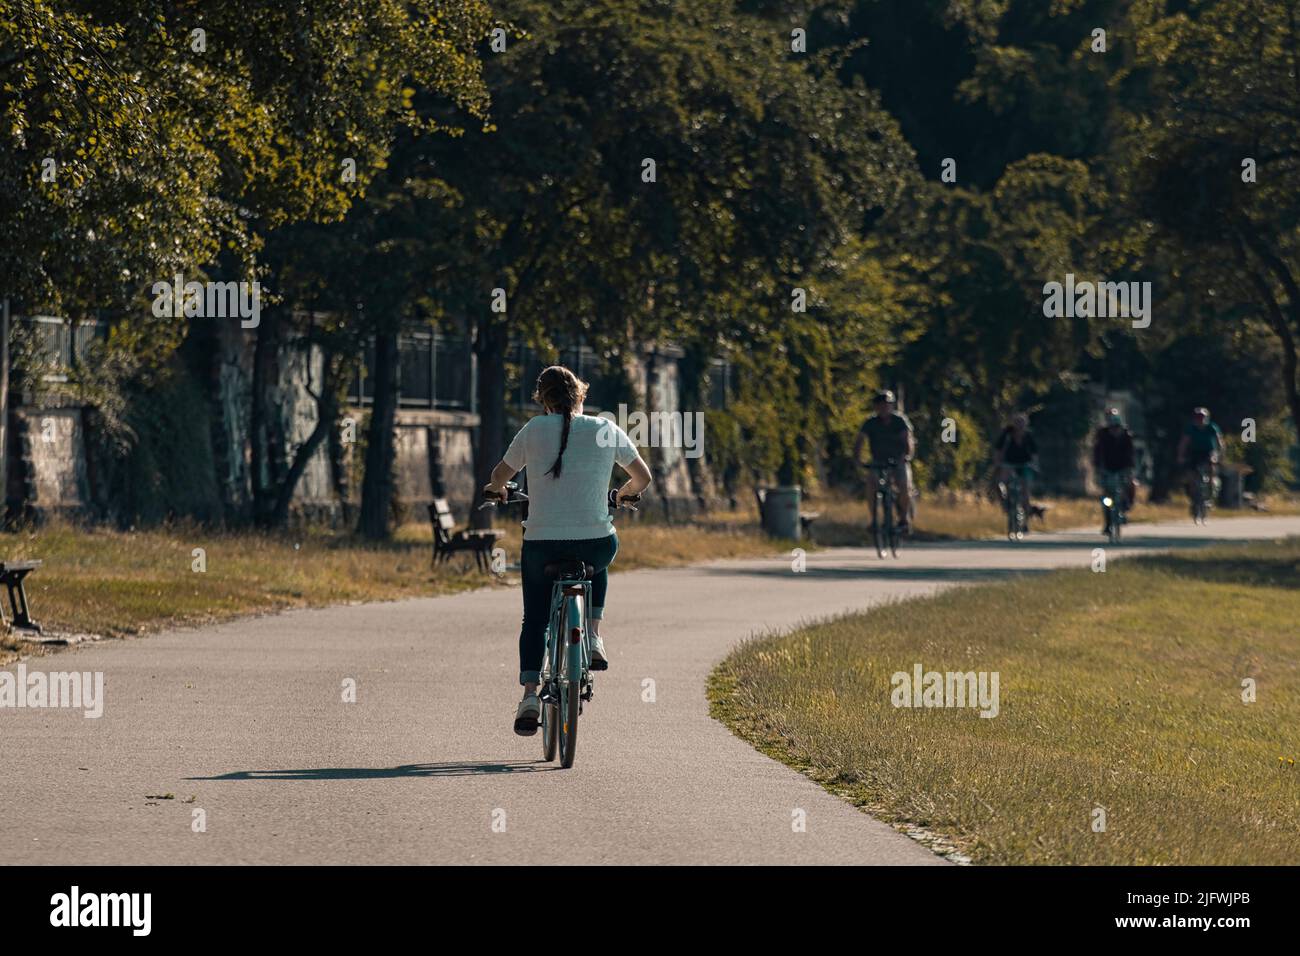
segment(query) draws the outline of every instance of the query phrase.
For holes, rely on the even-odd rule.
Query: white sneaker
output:
[[[536,734],[540,718],[541,707],[538,695],[534,693],[525,695],[518,706],[514,726],[515,733],[522,736],[531,736]]]
[[[608,667],[608,662],[603,642],[600,636],[593,634],[592,639],[590,669],[594,671],[605,671]]]

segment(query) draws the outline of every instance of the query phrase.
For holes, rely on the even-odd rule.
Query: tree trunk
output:
[[[6,297],[0,305],[0,503],[0,519],[7,519],[8,505],[8,406],[10,351],[10,300]]]
[[[354,510],[351,504],[351,478],[349,473],[350,459],[349,451],[337,422],[328,435],[330,466],[330,477],[333,490],[339,505],[342,526],[346,528],[352,527],[355,519]]]
[[[390,518],[394,495],[395,426],[400,384],[399,335],[397,330],[377,332],[375,340],[374,392],[367,441],[358,530],[363,537],[372,540],[387,540],[391,535]]]
[[[297,485],[315,453],[336,428],[339,406],[338,357],[326,355],[322,360],[322,379],[316,399],[318,420],[311,434],[295,452],[290,466],[278,488],[270,518],[270,526],[278,528],[287,526],[290,507]]]
[[[704,387],[708,379],[709,362],[711,355],[697,343],[686,347],[684,355],[678,364],[679,384],[679,405],[683,418],[683,430],[685,431],[686,416],[704,412],[707,404]],[[696,457],[686,456],[684,452],[692,496],[701,512],[707,508],[706,494],[711,483],[706,461],[702,455]],[[702,451],[703,433],[698,431],[692,434],[695,441],[700,442]]]
[[[1250,248],[1281,285],[1286,297],[1286,307],[1277,301],[1265,276],[1247,267],[1248,276],[1259,293],[1268,321],[1282,344],[1284,388],[1294,427],[1300,441],[1300,385],[1297,381],[1297,347],[1295,330],[1300,330],[1300,284],[1284,260],[1274,251],[1274,247],[1262,240],[1248,222],[1242,218],[1237,225],[1244,244]],[[1239,243],[1237,249],[1239,261],[1246,265],[1246,257]]]
[[[476,491],[487,483],[494,467],[500,461],[505,449],[505,412],[506,352],[508,345],[508,332],[505,323],[488,318],[481,320],[475,342],[478,369],[476,395],[479,424],[474,461]],[[474,510],[470,514],[471,527],[489,529],[492,525],[493,509]]]
[[[278,466],[276,460],[283,443],[276,437],[280,427],[279,417],[272,406],[272,393],[278,383],[279,310],[268,310],[262,317],[255,334],[250,406],[250,473],[253,521],[263,528],[271,524],[275,503]]]

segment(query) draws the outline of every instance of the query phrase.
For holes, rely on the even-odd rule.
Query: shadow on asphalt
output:
[[[989,568],[959,568],[928,566],[911,566],[883,559],[878,565],[843,567],[810,564],[799,576],[808,578],[917,580],[926,581],[996,581],[1019,575],[1039,574],[1060,569],[1056,567],[1028,568],[993,567]],[[790,577],[793,573],[787,563],[783,562],[769,567],[752,568],[705,567],[697,569],[697,573],[725,576],[755,576]]]
[[[994,539],[923,544],[913,547],[904,546],[900,559],[885,558],[876,563],[855,557],[853,566],[836,566],[826,562],[835,556],[824,553],[808,563],[803,574],[811,578],[912,580],[970,582],[1003,580],[1011,576],[1039,574],[1064,568],[1055,562],[1044,567],[995,565],[979,567],[958,567],[938,566],[925,563],[927,551],[935,547],[947,550],[1019,553],[1074,551],[1079,555],[1081,567],[1087,566],[1094,548],[1111,548],[1101,535],[1087,532],[1054,532],[1051,538],[1032,536],[1021,542]],[[1247,543],[1233,539],[1204,536],[1182,537],[1148,535],[1123,540],[1111,549],[1127,552],[1125,556],[1156,560],[1162,555],[1171,562],[1181,558],[1169,552],[1192,551],[1215,545]],[[787,576],[792,573],[787,560],[782,557],[762,566],[707,565],[694,569],[696,573],[720,576]],[[1199,568],[1200,562],[1185,562],[1206,578],[1231,579],[1247,577],[1244,569],[1234,576],[1235,562],[1220,559],[1212,570]],[[1289,567],[1278,567],[1275,576],[1285,581],[1295,571]],[[1250,568],[1258,562],[1248,562]]]
[[[905,556],[909,553],[923,554],[928,550],[938,548],[946,550],[997,550],[1018,551],[1080,549],[1110,546],[1105,537],[1098,532],[1048,532],[1041,535],[1032,535],[1019,542],[1011,542],[1005,539],[905,542],[901,552]],[[1214,545],[1247,543],[1245,539],[1204,535],[1190,536],[1167,536],[1145,535],[1140,537],[1125,538],[1115,547],[1133,551],[1146,550],[1173,550],[1199,548]],[[869,541],[851,545],[838,545],[826,547],[848,547],[869,550],[873,547]]]
[[[1159,555],[1142,557],[1144,564],[1182,576],[1214,583],[1241,584],[1256,587],[1263,586],[1300,589],[1300,559],[1295,554],[1266,557],[1253,554],[1243,558],[1219,557],[1212,561],[1200,560],[1194,555]]]
[[[937,547],[965,550],[999,548],[1010,550],[1055,550],[1081,548],[1107,547],[1108,543],[1105,537],[1098,532],[1049,532],[1050,537],[1031,535],[1020,542],[1014,543],[1004,539],[934,543],[926,543],[915,548],[918,553],[923,553],[927,547]],[[1169,536],[1147,535],[1124,538],[1115,547],[1130,550],[1170,550],[1200,548],[1215,545],[1247,543],[1242,539],[1197,534],[1193,536]]]
[[[416,777],[440,777],[539,772],[558,769],[558,765],[541,761],[506,763],[482,761],[414,764],[390,768],[313,768],[291,770],[268,770],[236,771],[215,776],[186,778],[195,781],[270,780],[290,781],[305,780],[344,780]]]

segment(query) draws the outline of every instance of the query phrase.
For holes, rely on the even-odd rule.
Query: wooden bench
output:
[[[42,566],[43,562],[39,560],[0,561],[0,582],[7,587],[11,612],[10,626],[41,633],[41,628],[30,616],[24,581],[27,575]],[[3,621],[3,608],[0,604],[0,621]]]
[[[432,524],[434,545],[433,564],[448,560],[452,554],[460,552],[471,552],[480,570],[489,571],[491,555],[497,541],[504,535],[503,531],[490,529],[476,530],[456,530],[454,517],[445,498],[435,498],[428,508]]]
[[[812,525],[815,520],[820,517],[820,512],[806,512],[800,511],[799,518],[802,535],[812,541]],[[765,506],[768,489],[755,486],[754,493],[758,508],[761,526],[766,528]]]

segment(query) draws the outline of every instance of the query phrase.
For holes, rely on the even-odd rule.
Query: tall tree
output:
[[[1126,221],[1132,254],[1167,264],[1172,292],[1198,292],[1201,301],[1215,303],[1213,314],[1220,323],[1255,322],[1271,333],[1280,357],[1282,394],[1295,428],[1300,429],[1300,127],[1300,0],[1193,0],[1176,13],[1147,8],[1141,26],[1147,39],[1129,77],[1131,112],[1115,165],[1133,172],[1123,180],[1124,199],[1133,213]]]
[[[719,336],[742,339],[754,329],[780,323],[798,282],[809,282],[869,214],[895,201],[911,158],[893,125],[864,86],[842,86],[824,60],[792,54],[788,27],[716,2],[685,0],[655,4],[623,0],[549,3],[513,0],[502,7],[514,30],[506,51],[489,59],[485,74],[494,103],[494,127],[440,146],[436,162],[455,194],[460,215],[432,224],[433,260],[455,262],[456,290],[449,301],[475,319],[482,424],[476,457],[477,478],[484,480],[504,448],[506,343],[571,334],[622,351],[660,336],[691,337],[715,347]],[[493,311],[493,289],[505,308]],[[731,308],[743,298],[752,311]]]
[[[492,24],[490,11],[482,0],[229,0],[172,3],[125,0],[12,0],[0,8],[0,112],[5,121],[3,196],[15,198],[0,210],[0,226],[20,240],[0,250],[4,273],[28,303],[63,310],[107,309],[139,326],[156,322],[140,301],[144,289],[179,272],[196,279],[211,273],[250,281],[266,277],[258,260],[267,232],[294,221],[336,221],[382,170],[398,128],[455,132],[415,106],[417,96],[441,97],[463,114],[484,117],[487,103],[475,49]],[[276,355],[301,331],[290,327],[292,313],[269,310],[256,331],[254,385],[250,403],[253,517],[262,524],[280,520],[285,489],[299,472],[275,407]]]

